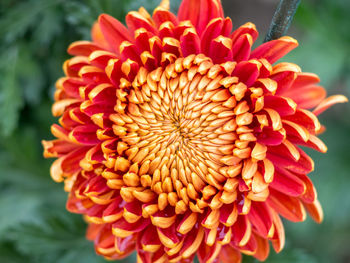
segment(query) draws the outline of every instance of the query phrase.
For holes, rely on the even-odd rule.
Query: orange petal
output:
[[[314,114],[317,116],[335,104],[339,103],[343,103],[348,102],[348,100],[345,96],[341,95],[335,95],[331,96],[322,101],[314,110],[313,113]]]
[[[319,83],[320,81],[319,77],[316,74],[312,73],[301,72],[297,74],[297,77],[293,84],[293,88],[296,89],[300,88],[305,87]]]
[[[312,203],[304,203],[304,205],[309,214],[315,222],[320,223],[323,221],[323,211],[321,206],[318,200],[316,200]]]
[[[77,41],[70,44],[70,46],[68,48],[68,52],[70,55],[81,56],[88,56],[94,51],[103,49],[98,45],[94,43],[87,41]]]
[[[242,256],[240,252],[236,249],[229,245],[227,245],[223,247],[222,248],[219,255],[220,260],[224,263],[241,263],[242,261]]]
[[[109,48],[108,42],[106,41],[105,37],[104,37],[99,24],[98,22],[95,22],[93,26],[91,31],[91,35],[93,42],[97,43],[99,45],[107,49]]]
[[[284,227],[282,221],[280,217],[275,211],[270,211],[272,212],[275,230],[274,235],[271,240],[274,250],[278,253],[282,250],[285,244],[285,234]]]
[[[265,261],[267,258],[269,254],[270,249],[269,245],[268,240],[264,238],[259,236],[260,235],[255,235],[255,237],[257,244],[257,249],[255,255],[254,253],[254,257],[258,259],[260,261]]]

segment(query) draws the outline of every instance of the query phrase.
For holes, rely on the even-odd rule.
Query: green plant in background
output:
[[[0,262],[57,262],[61,263],[82,262],[105,262],[102,258],[95,256],[92,246],[85,238],[85,224],[79,216],[69,214],[64,208],[65,196],[60,186],[52,182],[48,174],[50,161],[43,160],[40,140],[49,136],[50,123],[54,122],[50,112],[53,90],[56,79],[62,75],[61,64],[67,58],[66,47],[77,39],[90,39],[90,27],[100,13],[108,13],[122,20],[127,11],[142,5],[149,9],[154,8],[159,1],[97,0],[82,1],[46,0],[1,0],[0,5],[0,130],[1,137],[0,144]],[[286,248],[280,255],[271,255],[267,262],[335,262],[344,263],[350,261],[350,255],[347,247],[350,241],[350,196],[348,192],[350,164],[348,150],[350,146],[348,135],[350,131],[350,122],[340,113],[349,112],[349,107],[343,106],[326,114],[328,131],[322,137],[330,148],[327,157],[312,153],[317,165],[312,177],[320,193],[320,199],[325,209],[325,222],[319,226],[305,222],[296,226],[286,223],[288,240]],[[349,95],[350,78],[348,73],[350,68],[349,49],[350,37],[349,0],[322,0],[320,1],[303,1],[296,16],[297,32],[301,33],[301,47],[295,50],[286,60],[297,62],[304,70],[318,73],[330,93],[343,93]],[[317,54],[313,59],[305,60],[311,54]],[[179,1],[171,1],[175,8]],[[255,261],[247,258],[244,262]]]

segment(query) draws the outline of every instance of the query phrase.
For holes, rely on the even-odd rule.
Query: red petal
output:
[[[58,140],[46,141],[43,140],[42,143],[45,150],[44,153],[44,157],[47,158],[56,157],[60,157],[69,153],[77,148],[78,146],[67,141],[62,140]]]
[[[149,32],[155,34],[157,33],[157,31],[155,27],[151,24],[149,20],[144,17],[143,15],[138,12],[134,11],[130,12],[129,12],[126,17],[126,23],[128,27],[131,31],[135,31],[140,28],[144,28],[145,29]]]
[[[295,113],[297,105],[296,104],[293,100],[290,99],[285,97],[275,96],[265,96],[264,99],[264,107],[273,109],[278,112],[281,117],[291,115]]]
[[[271,79],[277,82],[277,87],[276,94],[279,95],[283,95],[286,91],[290,90],[293,84],[296,77],[297,76],[295,72],[289,71],[284,71],[271,75]]]
[[[307,155],[300,149],[298,149],[298,150],[300,154],[300,159],[297,161],[290,159],[284,157],[283,154],[276,155],[278,154],[271,154],[267,151],[267,157],[272,161],[275,166],[275,167],[279,167],[283,169],[287,168],[289,170],[295,173],[305,174],[309,173],[314,170],[314,164],[311,158]]]
[[[294,115],[284,117],[284,119],[295,123],[300,125],[304,127],[308,130],[313,133],[317,132],[321,127],[319,122],[316,116],[311,112],[307,110],[299,109],[297,109]]]
[[[96,66],[104,70],[107,65],[109,60],[112,59],[116,59],[117,57],[114,53],[106,51],[98,50],[93,52],[92,52],[89,57],[89,62],[90,60],[91,65]]]
[[[223,63],[227,61],[232,61],[232,42],[230,38],[220,36],[213,40],[212,41],[209,50],[209,57],[211,57],[214,63],[218,64]]]
[[[236,247],[246,245],[249,240],[251,237],[252,230],[250,221],[249,221],[247,216],[242,216],[240,215],[235,223],[232,228],[232,233],[234,233],[230,244]]]
[[[268,207],[265,203],[261,202],[252,202],[252,203],[250,211],[248,215],[249,219],[253,226],[255,231],[260,235],[266,238],[267,238],[273,223],[272,217]]]
[[[132,42],[133,39],[128,29],[121,23],[116,19],[106,14],[102,14],[99,18],[99,24],[102,32],[111,49],[115,51],[118,55],[119,53],[119,48],[120,44],[124,41],[128,41]]]
[[[134,223],[131,223],[127,222],[124,218],[122,218],[116,222],[112,225],[113,233],[115,236],[120,237],[125,237],[131,235],[131,234],[140,232],[144,229],[149,225],[149,220],[143,218],[138,221]]]
[[[153,14],[153,19],[156,24],[158,27],[158,28],[165,22],[169,21],[175,26],[179,25],[178,24],[178,20],[176,16],[172,13],[165,9],[160,7],[159,7],[157,8],[156,8]]]
[[[214,245],[210,246],[209,246],[204,243],[203,242],[201,246],[198,250],[197,255],[200,263],[215,262],[215,259],[216,261],[219,254],[220,253],[221,255],[221,248],[222,246],[217,241]]]
[[[274,177],[274,179],[270,185],[272,188],[289,196],[297,197],[305,193],[306,189],[306,185],[304,183],[298,176],[291,173],[284,169],[276,169]]]
[[[195,29],[193,28],[188,28],[190,29],[186,29],[180,40],[182,53],[183,56],[186,57],[193,54],[198,54],[201,52],[200,41],[199,37],[195,31]]]
[[[297,106],[301,108],[308,109],[313,108],[320,104],[326,97],[327,94],[325,89],[323,87],[319,86],[309,86],[296,89],[293,83],[293,86],[285,93],[283,95],[292,99],[299,105]]]
[[[303,174],[295,174],[299,179],[303,181],[303,182],[306,187],[305,193],[301,196],[299,197],[303,202],[304,203],[313,203],[317,198],[317,193],[315,188],[312,182],[308,176]]]
[[[272,189],[270,189],[270,195],[267,201],[269,206],[274,209],[277,213],[289,220],[295,222],[305,221],[306,215],[305,210],[301,202],[296,198],[290,197],[286,195]]]
[[[181,21],[190,20],[192,24],[196,27],[198,33],[201,35],[203,31],[210,21],[211,20],[219,17],[224,18],[222,6],[220,0],[184,0],[181,4],[178,13],[178,19]]]
[[[257,141],[262,144],[270,146],[271,145],[280,145],[285,138],[285,134],[283,132],[279,131],[275,131],[270,127],[264,127],[261,133],[259,133],[257,137]]]
[[[233,73],[233,76],[237,76],[241,82],[245,83],[249,88],[257,79],[259,75],[259,70],[261,66],[262,65],[258,62],[253,60],[251,61],[244,61],[240,62],[237,64]]]
[[[249,34],[252,38],[252,41],[255,42],[258,37],[258,32],[256,29],[255,25],[253,23],[247,22],[249,23],[244,24],[234,31],[231,38],[232,38],[233,43],[235,43],[239,37],[245,34]]]
[[[79,126],[75,127],[69,135],[69,137],[73,142],[82,144],[87,145],[95,145],[99,143],[100,142],[97,137],[96,132],[98,127],[94,125],[87,125],[89,126],[83,125],[85,126]]]
[[[206,27],[201,37],[201,43],[202,51],[205,55],[209,55],[210,44],[212,40],[219,36],[221,31],[223,27],[223,19],[221,18],[218,18],[211,20],[207,26]]]
[[[233,61],[237,61],[238,62],[246,60],[249,58],[251,50],[251,46],[253,45],[253,40],[250,34],[243,34],[234,42],[233,43],[232,47]]]
[[[327,152],[327,146],[317,137],[313,135],[310,135],[309,138],[310,139],[306,142],[298,138],[294,138],[292,136],[289,140],[295,144],[308,147],[316,150],[323,153]]]
[[[266,59],[272,64],[284,56],[292,50],[298,46],[298,42],[294,39],[290,37],[285,36],[275,40],[273,40],[265,43],[256,48],[251,54],[251,58],[264,58]]]

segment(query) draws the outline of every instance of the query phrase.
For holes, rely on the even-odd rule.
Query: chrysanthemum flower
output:
[[[278,253],[283,247],[285,238],[281,216],[295,222],[306,220],[306,210],[316,222],[322,221],[322,212],[314,187],[307,174],[314,170],[314,162],[299,146],[308,147],[324,153],[328,149],[317,136],[323,129],[316,116],[335,103],[345,102],[346,98],[340,95],[327,98],[325,90],[318,85],[319,79],[314,73],[303,73],[295,63],[274,63],[297,46],[297,41],[290,37],[285,37],[265,43],[252,50],[252,45],[259,35],[253,23],[248,23],[233,31],[231,19],[224,17],[220,0],[183,0],[177,16],[168,11],[169,2],[164,0],[151,16],[144,8],[126,15],[127,27],[109,15],[102,14],[92,30],[92,41],[79,41],[72,44],[67,51],[74,56],[63,64],[66,77],[57,80],[53,115],[59,117],[59,125],[53,124],[52,131],[57,140],[44,141],[45,157],[57,157],[51,168],[51,176],[56,182],[65,182],[65,189],[69,194],[67,208],[70,212],[83,214],[89,225],[87,237],[94,241],[96,252],[109,259],[121,259],[136,250],[138,262],[191,262],[196,254],[200,262],[241,262],[241,252],[263,260],[269,255],[269,240]]]

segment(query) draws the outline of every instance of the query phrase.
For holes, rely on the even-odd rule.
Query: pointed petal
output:
[[[290,37],[286,36],[285,36],[275,40],[273,40],[265,43],[261,45],[254,50],[253,50],[251,54],[251,58],[264,58],[266,59],[272,64],[284,56],[292,50],[298,46],[298,42],[294,39]]]
[[[306,218],[306,213],[301,201],[300,201],[296,198],[290,197],[286,195],[272,189],[270,189],[270,195],[267,201],[269,206],[274,209],[277,213],[289,220],[295,222],[300,222],[305,220]]]
[[[77,41],[70,44],[70,46],[68,48],[68,52],[70,55],[79,56],[88,56],[94,51],[104,49],[98,45],[98,44],[87,41]]]
[[[133,39],[131,34],[129,30],[121,23],[116,19],[106,14],[102,14],[99,18],[99,24],[102,32],[111,49],[115,51],[118,55],[119,53],[119,48],[120,44],[124,41],[127,41],[132,42]]]
[[[182,21],[186,20],[190,20],[197,30],[198,32],[200,36],[207,25],[211,20],[219,17],[224,18],[222,6],[220,0],[184,0],[181,4],[179,9],[178,16],[179,20]]]
[[[343,103],[348,102],[348,100],[345,96],[341,95],[335,95],[331,96],[322,101],[316,108],[315,110],[314,108],[313,114],[315,114],[317,116],[335,104],[339,103]]]
[[[241,26],[232,33],[232,42],[235,43],[239,37],[245,34],[249,34],[251,37],[253,42],[255,42],[258,36],[258,30],[257,32],[256,27],[253,23],[249,22]]]
[[[197,55],[198,54],[201,52],[200,41],[199,37],[196,32],[194,28],[189,28],[187,29],[186,29],[181,37],[180,42],[182,53],[183,56],[186,57],[193,54]]]
[[[231,42],[233,43],[232,47],[233,61],[235,61],[239,62],[245,60],[246,60],[249,58],[251,50],[251,46],[253,45],[253,40],[250,34],[242,34],[235,42]]]
[[[178,20],[176,16],[174,14],[167,10],[161,7],[159,7],[155,9],[153,15],[153,19],[158,28],[164,23],[169,21],[170,22],[175,26],[179,25],[178,24]]]
[[[99,23],[97,22],[95,22],[92,28],[91,33],[91,37],[94,43],[96,43],[106,49],[110,48],[109,47],[109,45],[104,36],[100,27]]]
[[[304,205],[307,211],[312,218],[315,222],[320,223],[323,221],[323,211],[321,206],[318,200],[316,200],[312,203],[304,203]]]
[[[128,13],[126,17],[126,23],[128,27],[131,31],[135,31],[140,28],[143,28],[152,33],[156,35],[157,31],[153,24],[153,20],[152,22],[150,21],[144,16],[139,12],[133,11],[132,11]]]

